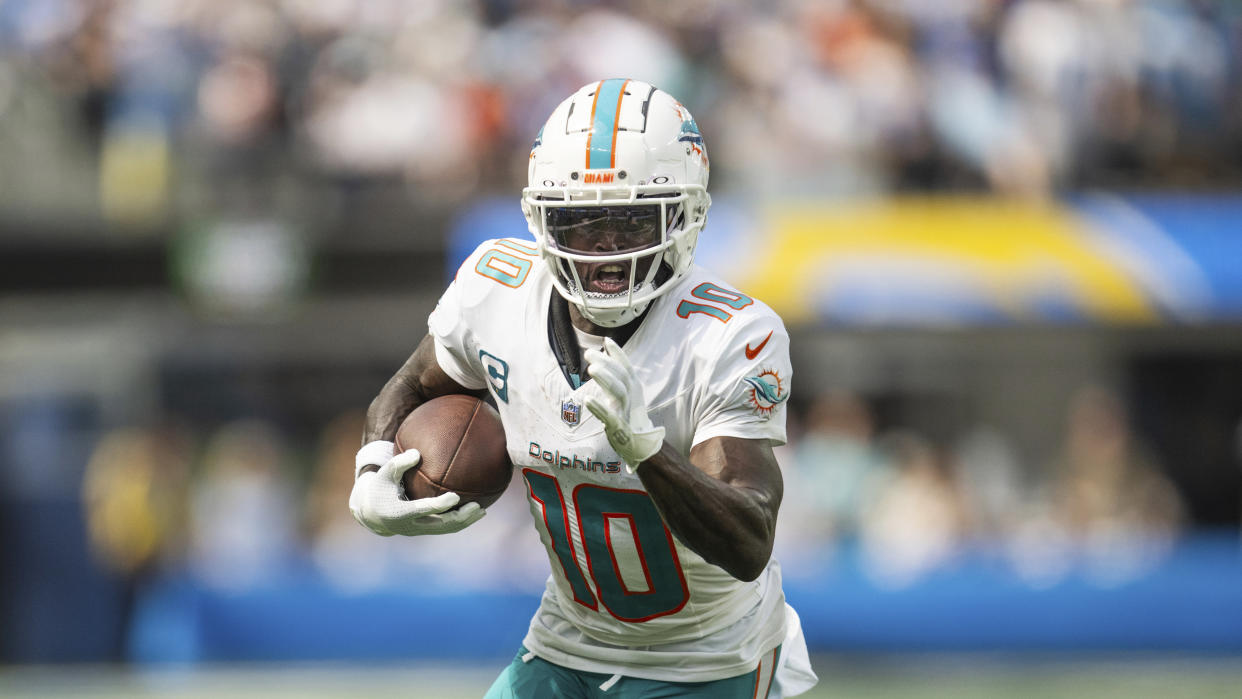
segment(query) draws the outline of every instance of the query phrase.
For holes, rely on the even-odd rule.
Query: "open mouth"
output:
[[[583,281],[588,292],[604,294],[615,294],[624,292],[628,290],[629,274],[629,262],[615,262],[592,265]]]

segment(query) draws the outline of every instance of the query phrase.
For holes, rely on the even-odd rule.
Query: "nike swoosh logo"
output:
[[[766,345],[771,336],[773,331],[770,331],[766,337],[760,342],[758,346],[752,349],[748,342],[745,348],[745,355],[748,360],[753,360]]]

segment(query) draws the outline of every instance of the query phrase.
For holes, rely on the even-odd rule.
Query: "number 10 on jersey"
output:
[[[579,604],[598,611],[600,601],[608,613],[620,621],[641,622],[677,612],[685,605],[689,595],[672,537],[648,495],[641,491],[608,488],[592,484],[581,484],[574,489],[572,497],[576,514],[576,532],[570,525],[569,515],[559,483],[555,477],[530,469],[524,469],[523,473],[531,498],[540,506],[551,547]],[[587,567],[585,574],[575,557],[579,546],[584,551]],[[628,530],[632,540],[632,548],[613,538]],[[637,566],[631,560],[626,571],[623,550],[637,554]],[[586,579],[589,574],[599,599]],[[635,583],[640,574],[644,581]]]

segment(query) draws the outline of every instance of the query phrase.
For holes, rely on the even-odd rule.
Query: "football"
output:
[[[420,464],[404,473],[403,483],[407,497],[411,500],[437,496],[449,490],[462,496],[460,505],[473,501],[485,508],[494,503],[506,489],[512,476],[512,465],[507,452],[505,436],[499,415],[494,408],[482,400],[468,395],[450,395],[437,398],[420,405],[405,418],[398,429],[395,440],[397,454],[414,447],[422,454]]]

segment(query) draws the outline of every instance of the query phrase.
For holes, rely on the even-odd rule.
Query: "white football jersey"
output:
[[[784,640],[786,617],[779,567],[773,560],[755,582],[741,582],[683,545],[667,528],[637,474],[630,474],[584,403],[601,389],[591,380],[576,386],[561,369],[549,341],[549,305],[554,289],[532,241],[501,239],[484,242],[464,263],[428,321],[440,366],[463,387],[490,390],[504,424],[510,457],[524,481],[531,513],[552,567],[543,599],[523,644],[541,658],[573,669],[670,681],[709,681],[754,671],[761,657]],[[685,456],[698,443],[720,435],[785,442],[785,415],[791,377],[788,335],[779,317],[763,303],[744,295],[697,266],[668,293],[655,300],[638,330],[623,347],[640,377],[653,424],[665,427],[667,442]]]

